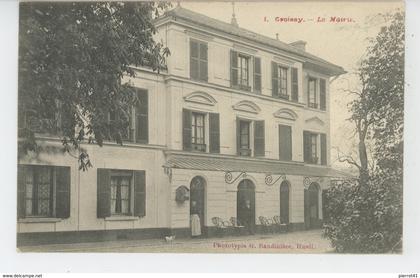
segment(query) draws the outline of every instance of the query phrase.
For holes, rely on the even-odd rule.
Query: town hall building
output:
[[[122,145],[106,141],[102,147],[92,144],[83,145],[94,165],[87,172],[80,171],[77,159],[68,154],[45,152],[36,157],[28,155],[18,162],[18,217],[17,222],[18,244],[150,238],[172,235],[187,237],[191,235],[191,203],[197,208],[202,234],[209,237],[216,235],[220,229],[233,230],[245,223],[252,226],[253,232],[263,232],[266,226],[280,224],[289,231],[317,228],[321,227],[323,216],[323,190],[328,187],[332,179],[342,177],[342,173],[331,168],[330,155],[330,79],[345,73],[343,68],[306,52],[304,40],[289,44],[240,28],[234,19],[229,24],[178,6],[156,20],[156,40],[164,43],[172,51],[167,61],[167,69],[158,73],[148,68],[135,67],[136,77],[125,79],[138,89],[139,105],[133,108],[132,119],[129,134]],[[61,146],[60,138],[39,133],[38,142],[44,146]]]

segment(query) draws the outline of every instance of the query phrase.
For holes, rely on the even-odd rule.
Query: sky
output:
[[[332,167],[346,169],[348,165],[338,162],[336,148],[341,152],[349,154],[354,152],[355,138],[352,124],[346,120],[350,115],[347,110],[347,104],[354,98],[342,90],[356,88],[358,83],[355,73],[361,59],[364,55],[371,39],[375,37],[382,26],[387,24],[385,14],[394,12],[399,9],[404,10],[403,1],[354,1],[316,2],[312,1],[278,2],[235,2],[234,8],[237,21],[240,27],[274,38],[279,34],[279,40],[288,43],[300,40],[306,41],[306,51],[342,67],[349,73],[338,78],[330,84],[331,146],[332,146],[331,157]],[[232,15],[232,2],[181,2],[182,7],[189,9],[226,22],[230,22]],[[302,23],[292,22],[277,22],[275,17],[284,18],[303,18]],[[331,17],[347,18],[343,23],[330,22]],[[325,18],[325,22],[318,22],[318,18]]]

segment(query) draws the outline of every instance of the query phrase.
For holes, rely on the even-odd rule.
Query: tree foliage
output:
[[[88,154],[81,147],[81,142],[95,143],[102,146],[104,140],[109,138],[121,144],[122,134],[127,128],[130,107],[138,101],[136,94],[130,85],[122,82],[123,76],[135,76],[136,72],[131,66],[147,66],[158,72],[164,65],[169,50],[154,40],[155,28],[152,21],[169,5],[164,3],[142,2],[21,2],[20,7],[19,56],[19,93],[18,97],[19,125],[19,154],[24,155],[30,151],[39,152],[40,148],[36,141],[36,133],[42,131],[61,135],[63,150],[68,152],[72,149],[77,151],[81,169],[85,170],[90,164]],[[109,113],[119,115],[115,121],[109,122]]]
[[[359,71],[361,90],[355,93],[359,96],[350,104],[351,120],[355,125],[355,130],[359,140],[359,152],[360,164],[353,160],[349,162],[359,168],[359,178],[356,183],[346,182],[334,185],[327,191],[326,210],[328,217],[325,223],[325,234],[331,241],[338,251],[360,253],[380,253],[392,251],[401,244],[402,230],[403,139],[404,91],[404,15],[398,12],[393,15],[391,23],[387,26],[382,28],[368,49],[366,57],[362,60]],[[370,172],[368,168],[368,159],[366,149],[367,142],[373,145],[372,156],[375,166]]]

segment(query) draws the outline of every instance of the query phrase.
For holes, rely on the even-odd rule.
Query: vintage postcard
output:
[[[18,252],[257,253],[380,253],[402,253],[403,155],[405,8],[403,1],[251,2],[41,2],[21,1],[19,8],[18,121],[17,246]]]

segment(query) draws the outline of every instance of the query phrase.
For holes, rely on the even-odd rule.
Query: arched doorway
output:
[[[289,222],[289,184],[287,181],[283,181],[280,186],[280,219],[281,223],[288,224]]]
[[[237,219],[242,225],[246,226],[250,233],[254,233],[255,221],[255,185],[251,180],[245,179],[240,182],[238,186],[237,197]]]
[[[305,226],[307,229],[318,228],[320,227],[321,222],[319,218],[319,196],[320,188],[318,184],[317,183],[313,183],[307,188],[309,189],[305,189],[304,201],[305,205]]]
[[[197,176],[192,179],[190,186],[190,217],[194,214],[198,215],[200,219],[201,233],[203,233],[204,224],[205,208],[205,194],[206,182],[203,177]]]

